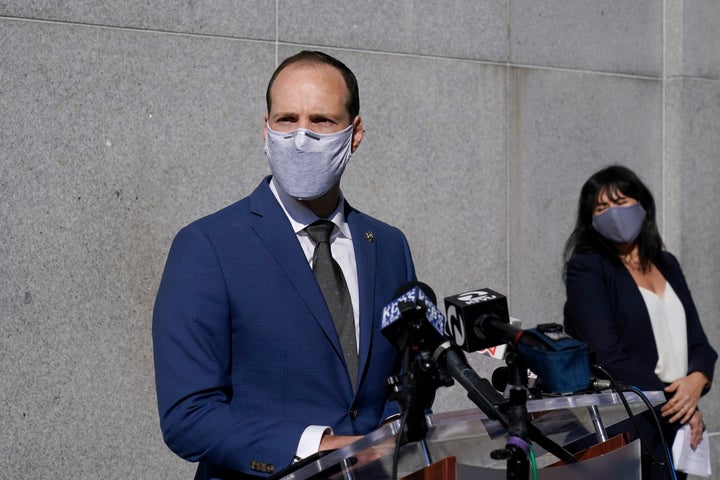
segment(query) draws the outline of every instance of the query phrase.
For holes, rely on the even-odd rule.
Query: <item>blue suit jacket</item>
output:
[[[582,254],[573,256],[568,263],[566,279],[567,299],[564,312],[565,328],[569,334],[587,343],[595,350],[598,362],[617,380],[645,390],[661,390],[666,386],[654,373],[658,356],[649,315],[643,297],[631,275],[620,262],[612,262],[597,254]],[[688,372],[702,371],[712,380],[717,353],[709,344],[700,322],[698,314],[679,264],[674,256],[666,252],[663,256],[663,261],[656,265],[681,300],[686,316],[689,361]]]
[[[386,403],[386,378],[399,370],[399,354],[380,332],[381,312],[399,286],[416,278],[407,240],[400,231],[347,206],[345,214],[352,233],[358,273],[360,312],[359,368],[358,388],[353,392],[333,322],[319,287],[288,220],[268,186],[269,176],[249,197],[181,229],[172,244],[156,300],[153,321],[153,334],[157,391],[161,426],[166,443],[176,453],[189,461],[200,461],[197,478],[235,478],[234,472],[258,475],[283,468],[292,462],[301,434],[308,425],[330,425],[338,435],[365,434],[375,429],[386,416],[397,412],[394,403]]]

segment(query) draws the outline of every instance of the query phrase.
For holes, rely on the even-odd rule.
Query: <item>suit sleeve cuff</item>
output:
[[[304,431],[300,439],[296,454],[296,460],[300,460],[318,452],[320,443],[324,434],[332,434],[333,432],[330,427],[325,426],[309,425]]]

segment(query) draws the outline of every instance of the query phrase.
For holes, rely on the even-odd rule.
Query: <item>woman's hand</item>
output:
[[[696,410],[689,422],[691,429],[691,433],[690,444],[693,450],[696,449],[702,440],[702,435],[705,429],[704,423],[702,419],[702,415],[700,411]]]
[[[697,409],[698,402],[702,392],[709,379],[704,373],[696,371],[675,381],[663,390],[667,393],[673,393],[672,398],[662,406],[661,411],[662,417],[670,417],[668,421],[672,423],[679,421],[684,424],[690,421]]]

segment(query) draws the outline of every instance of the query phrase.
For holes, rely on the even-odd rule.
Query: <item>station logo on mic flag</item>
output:
[[[503,321],[509,322],[507,300],[505,296],[489,288],[481,288],[445,298],[447,322],[446,326],[447,334],[454,344],[469,352],[476,351],[496,346],[497,342],[493,342],[487,339],[483,333],[476,328],[471,331],[467,330],[483,315],[493,315]]]
[[[445,335],[445,318],[436,306],[424,291],[420,287],[416,286],[405,293],[383,308],[381,329],[385,329],[388,326],[394,323],[401,317],[400,304],[405,303],[415,304],[422,302],[426,307],[425,317],[431,324],[436,331],[442,335]]]

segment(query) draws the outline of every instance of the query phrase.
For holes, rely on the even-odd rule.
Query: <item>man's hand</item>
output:
[[[340,436],[327,434],[322,437],[319,447],[319,451],[329,450],[333,450],[341,448],[348,445],[363,437],[360,436]]]

